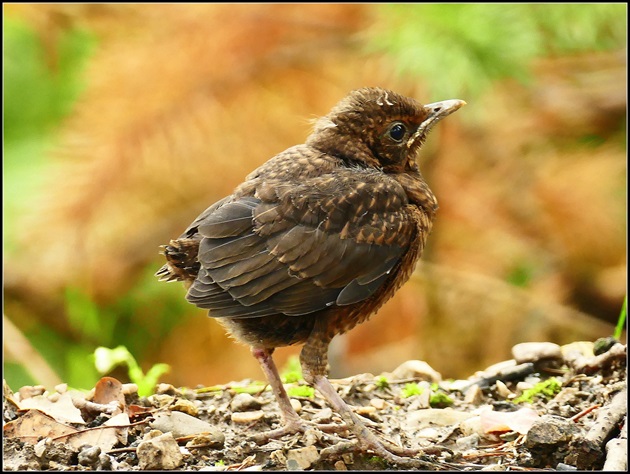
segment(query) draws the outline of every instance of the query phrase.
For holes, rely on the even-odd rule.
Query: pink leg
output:
[[[298,432],[304,432],[310,428],[315,428],[325,432],[334,432],[345,431],[345,427],[333,424],[318,425],[305,422],[299,416],[292,406],[272,357],[273,350],[262,348],[252,348],[252,355],[258,360],[280,408],[282,416],[284,422],[284,426],[264,433],[257,434],[252,437],[255,441],[261,443],[290,434]]]

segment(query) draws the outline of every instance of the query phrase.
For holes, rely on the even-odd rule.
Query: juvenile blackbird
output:
[[[284,418],[284,426],[265,434],[264,440],[309,428],[292,408],[271,355],[276,347],[304,343],[300,356],[304,379],[317,388],[344,420],[346,428],[355,434],[361,447],[398,464],[404,459],[392,453],[409,454],[407,450],[388,447],[362,423],[326,379],[328,346],[333,337],[368,319],[408,280],[423,249],[437,209],[437,201],[418,169],[415,158],[429,131],[438,121],[462,107],[466,102],[452,99],[423,106],[414,100],[381,88],[365,88],[353,91],[318,121],[306,142],[279,153],[246,177],[233,193],[207,208],[180,237],[163,247],[167,262],[156,274],[162,280],[184,281],[188,301],[210,312],[234,338],[249,345],[269,381]]]

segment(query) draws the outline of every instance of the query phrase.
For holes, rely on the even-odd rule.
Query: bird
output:
[[[183,281],[187,300],[215,318],[233,338],[249,346],[265,375],[281,411],[283,426],[268,432],[265,440],[305,431],[311,426],[300,418],[290,403],[272,356],[277,347],[301,344],[300,361],[304,380],[317,389],[344,421],[344,428],[354,434],[361,449],[402,465],[409,450],[389,445],[368,429],[336,391],[327,377],[328,347],[332,339],[367,320],[409,279],[421,255],[438,209],[437,200],[418,168],[417,155],[428,134],[437,123],[466,104],[463,100],[453,99],[423,105],[412,98],[378,87],[365,87],[352,91],[316,122],[304,143],[283,150],[249,174],[231,193],[202,212],[178,238],[161,247],[167,262],[155,273],[163,281]]]

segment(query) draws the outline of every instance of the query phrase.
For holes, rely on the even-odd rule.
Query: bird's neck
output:
[[[410,203],[417,206],[426,212],[428,216],[432,219],[438,208],[437,199],[420,173],[416,171],[413,175],[406,173],[393,174],[391,176],[395,178],[404,189]]]

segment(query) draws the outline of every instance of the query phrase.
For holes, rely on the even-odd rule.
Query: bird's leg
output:
[[[268,441],[285,435],[300,432],[304,433],[308,429],[315,427],[325,432],[338,431],[345,429],[336,425],[312,425],[301,419],[291,404],[275,364],[272,357],[273,349],[259,348],[252,348],[252,353],[259,363],[278,403],[284,423],[282,427],[267,432],[254,435],[252,439],[259,443]]]
[[[279,437],[287,434],[305,430],[304,424],[290,402],[290,400],[283,385],[276,366],[273,360],[272,355],[273,349],[257,348],[252,348],[252,354],[258,361],[263,371],[281,410],[284,426],[276,430],[261,434],[256,436],[262,441]]]
[[[348,429],[354,433],[362,449],[373,452],[387,461],[401,466],[422,467],[424,463],[418,459],[403,458],[398,455],[410,456],[417,455],[421,451],[402,448],[392,445],[386,449],[383,442],[375,434],[371,432],[339,395],[326,376],[327,354],[328,344],[332,338],[327,338],[322,331],[314,337],[311,336],[301,351],[300,357],[304,379],[310,384],[314,386],[331,405],[334,410],[342,417]]]

